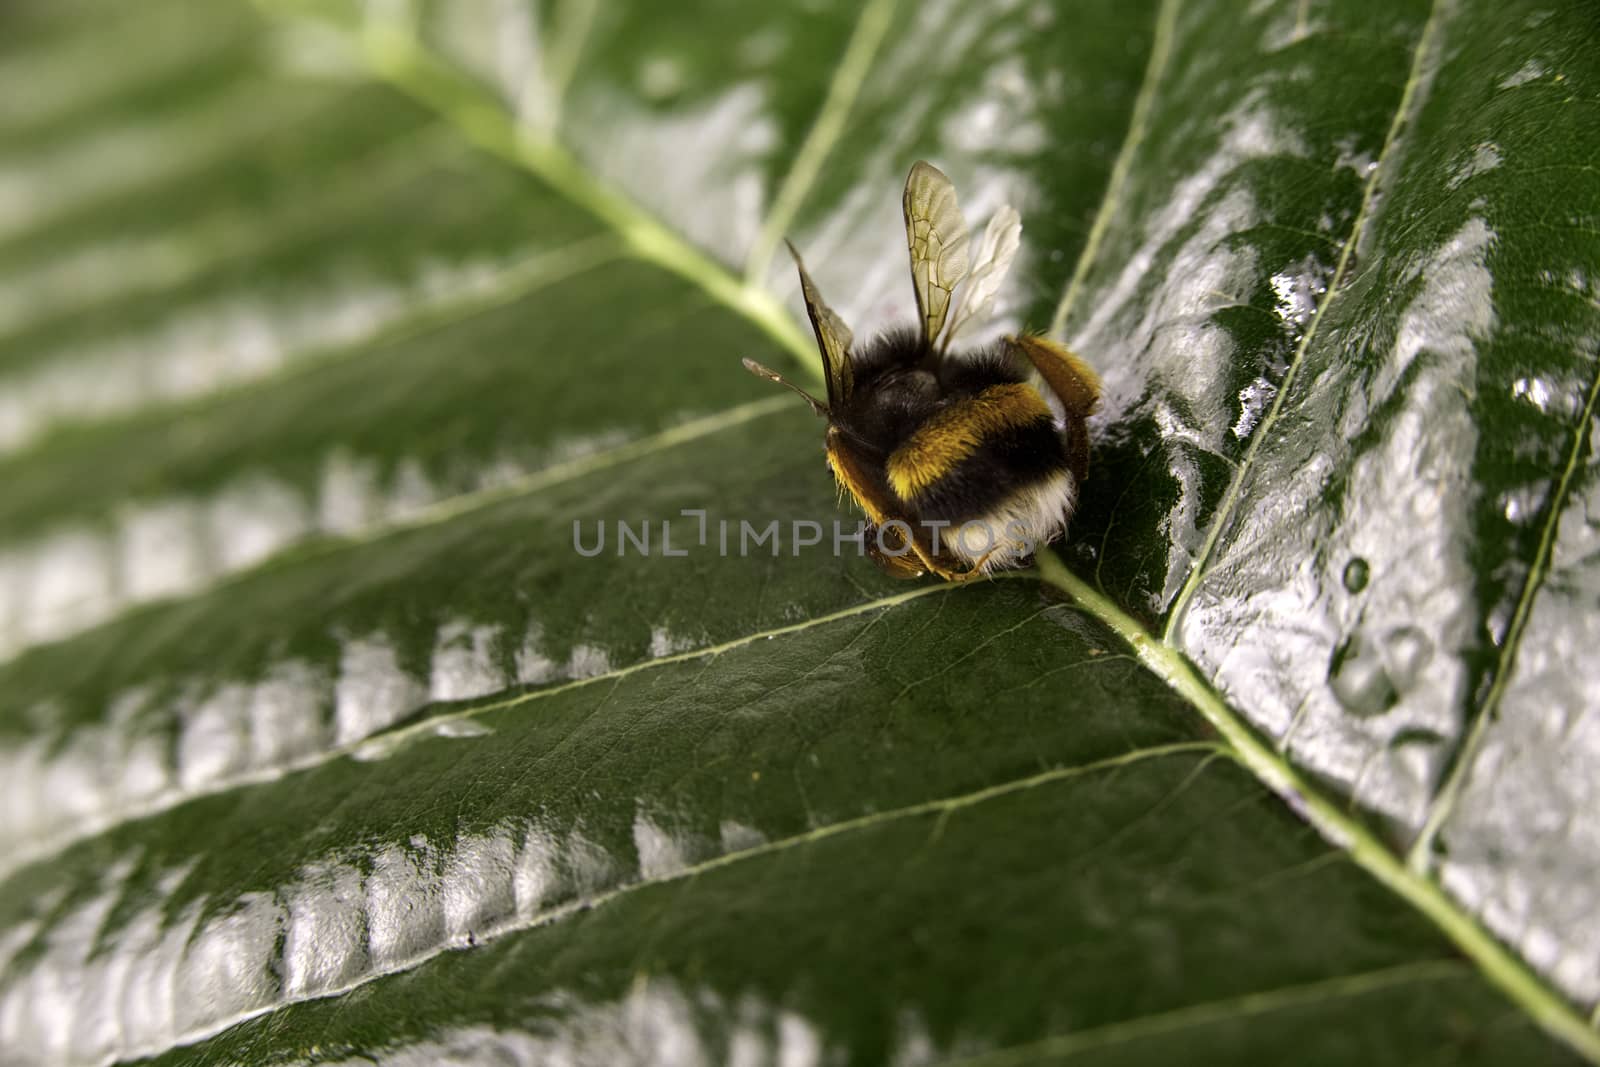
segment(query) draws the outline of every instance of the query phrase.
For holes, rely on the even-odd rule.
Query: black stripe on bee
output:
[[[1067,449],[1052,419],[1047,415],[985,437],[980,447],[961,459],[915,496],[912,506],[920,520],[948,521],[955,525],[987,516],[1021,493],[1070,472]]]

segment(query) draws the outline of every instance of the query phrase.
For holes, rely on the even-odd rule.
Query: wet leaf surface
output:
[[[1600,1056],[1586,1013],[1600,996],[1595,727],[1595,414],[1600,362],[1600,93],[1595,14],[1581,4],[1143,3],[818,6],[318,2],[104,5],[24,0],[0,22],[0,147],[0,1043],[20,1062],[549,1062],[1563,1062]],[[946,166],[976,222],[1008,200],[1023,211],[1023,252],[990,329],[1051,328],[1106,375],[1093,476],[1063,556],[1068,568],[965,587],[891,583],[844,541],[814,417],[737,369],[740,356],[808,374],[787,235],[859,335],[909,314],[898,184],[919,155]]]

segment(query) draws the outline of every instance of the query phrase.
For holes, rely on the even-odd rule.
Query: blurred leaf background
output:
[[[1217,0],[629,5],[599,0],[12,1],[0,13],[0,1029],[6,1063],[313,1063],[1600,1062],[1600,722],[1600,473],[1592,443],[1600,374],[1600,14],[1582,1]],[[1070,541],[1038,570],[969,586],[891,583],[849,552],[714,552],[715,523],[845,519],[821,461],[820,426],[796,400],[742,373],[739,357],[815,374],[782,238],[791,237],[858,336],[911,315],[897,197],[907,167],[924,156],[949,171],[975,224],[1009,201],[1024,215],[1023,253],[990,328],[1051,330],[1106,376],[1093,471]],[[574,552],[574,523],[666,523],[688,556]]]

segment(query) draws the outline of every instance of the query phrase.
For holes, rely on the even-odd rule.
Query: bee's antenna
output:
[[[806,400],[816,414],[828,419],[830,414],[829,407],[790,382],[773,370],[749,358],[743,358],[742,363],[746,370],[758,377],[777,383],[794,392]]]

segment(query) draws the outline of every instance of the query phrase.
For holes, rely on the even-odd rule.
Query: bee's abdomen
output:
[[[949,513],[980,514],[1012,491],[1067,468],[1067,458],[1050,410],[1036,390],[1026,383],[1001,383],[959,399],[930,416],[887,458],[888,484],[898,497],[920,514]]]

